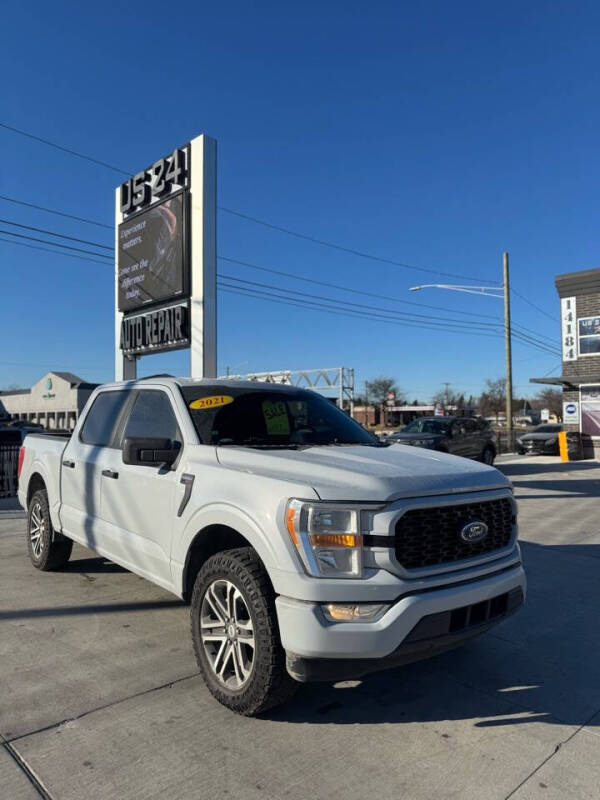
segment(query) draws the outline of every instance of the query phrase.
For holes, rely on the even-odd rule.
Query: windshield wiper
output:
[[[369,442],[349,441],[334,439],[334,440],[322,444],[319,446],[358,446],[381,447],[385,447],[389,446],[389,442],[383,442],[379,441],[375,442]]]
[[[224,438],[216,441],[216,446],[228,446],[251,447],[257,449],[299,449],[302,445],[290,442],[286,443],[276,443],[258,438],[251,438],[238,441],[230,438]]]

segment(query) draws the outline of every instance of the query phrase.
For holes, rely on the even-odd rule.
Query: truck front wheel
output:
[[[36,568],[45,571],[60,569],[69,559],[71,554],[73,542],[59,533],[54,531],[51,521],[47,493],[45,489],[39,489],[32,495],[28,508],[28,518],[27,539],[29,556],[32,563]]]
[[[191,630],[196,659],[202,675],[212,695],[224,705],[241,714],[252,716],[282,703],[294,694],[297,684],[288,674],[285,665],[285,655],[279,639],[274,592],[262,563],[252,548],[246,547],[221,552],[208,559],[199,572],[195,582],[191,604]]]

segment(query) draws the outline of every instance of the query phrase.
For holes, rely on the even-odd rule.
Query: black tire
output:
[[[219,702],[236,712],[248,716],[253,716],[283,703],[293,695],[298,685],[286,672],[285,653],[280,642],[275,606],[275,594],[264,567],[253,548],[245,547],[222,552],[208,559],[197,575],[191,599],[191,630],[194,650],[199,669],[210,692]],[[231,602],[241,604],[242,613],[247,613],[249,619],[244,623],[253,633],[254,648],[250,667],[246,664],[247,677],[240,687],[225,684],[224,678],[217,675],[216,665],[235,667],[235,674],[229,679],[236,684],[240,660],[239,651],[235,651],[238,613],[235,608],[232,615],[221,625],[216,612],[213,633],[218,633],[223,643],[203,642],[201,634],[201,620],[202,610],[212,609],[217,587],[225,587],[229,599],[229,585],[241,593]],[[237,629],[239,645],[249,651],[241,634],[242,629]],[[218,652],[211,664],[212,654],[206,650],[211,647]],[[226,655],[219,659],[222,647]],[[219,611],[225,610],[220,604]],[[233,633],[228,632],[233,625]]]
[[[481,457],[481,461],[485,464],[492,466],[496,455],[496,453],[493,447],[488,444],[484,449]]]
[[[67,563],[71,554],[73,542],[54,530],[51,520],[46,489],[40,489],[33,494],[30,500],[28,508],[27,540],[29,556],[33,566],[42,571],[49,571],[59,569]]]

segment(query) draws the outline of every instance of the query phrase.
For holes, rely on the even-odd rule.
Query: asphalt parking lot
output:
[[[190,643],[188,607],[164,591],[78,546],[63,572],[39,574],[26,558],[24,517],[15,511],[0,510],[0,793],[2,800],[109,798],[287,798],[299,800],[329,798],[486,798],[600,799],[600,465],[589,461],[566,465],[550,457],[506,457],[499,466],[512,479],[520,502],[521,537],[530,590],[525,608],[490,633],[453,652],[357,682],[303,687],[290,704],[259,719],[237,717],[214,701],[198,677]]]

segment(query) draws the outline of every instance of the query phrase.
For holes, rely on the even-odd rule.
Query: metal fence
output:
[[[11,443],[0,443],[0,497],[15,496],[17,492],[17,468],[20,445]]]

